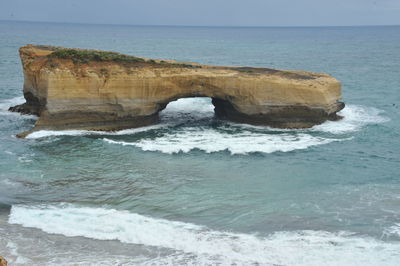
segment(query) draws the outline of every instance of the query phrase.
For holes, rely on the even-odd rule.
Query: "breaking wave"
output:
[[[350,133],[359,130],[367,124],[381,123],[390,120],[383,115],[383,111],[375,108],[355,105],[347,105],[339,114],[344,118],[339,121],[329,121],[309,129],[290,130],[286,129],[273,129],[268,127],[254,126],[225,122],[213,123],[213,106],[209,98],[188,98],[171,102],[164,111],[160,113],[161,123],[157,125],[114,132],[91,131],[79,130],[53,131],[45,130],[34,132],[27,136],[28,139],[36,139],[57,136],[105,135],[110,137],[102,138],[106,143],[128,146],[134,146],[146,151],[156,151],[170,154],[182,152],[186,153],[196,149],[209,153],[213,152],[228,151],[232,154],[245,154],[255,152],[269,153],[281,151],[286,152],[308,148],[314,146],[351,139]],[[112,136],[130,135],[153,130],[155,134],[142,136],[134,141],[129,141],[118,139],[113,139]],[[0,111],[5,110],[11,105],[23,102],[23,98],[19,97],[10,100],[6,103],[0,103]]]
[[[206,126],[198,126],[190,124],[188,126],[163,132],[154,138],[142,138],[133,142],[122,140],[116,140],[108,138],[103,139],[106,143],[128,146],[134,146],[146,151],[157,151],[170,154],[182,152],[186,153],[197,149],[208,153],[224,151],[228,151],[232,154],[246,154],[254,152],[270,153],[277,152],[286,152],[308,148],[314,146],[352,139],[352,136],[340,136],[340,134],[344,134],[361,129],[365,125],[372,123],[380,123],[388,121],[387,117],[382,116],[383,111],[373,108],[365,107],[354,105],[348,105],[339,114],[343,116],[343,119],[339,121],[329,121],[309,129],[290,130],[274,129],[267,127],[228,123],[216,127]],[[192,99],[182,99],[175,102],[164,114],[164,118],[173,118],[184,123],[186,116],[191,115],[190,117],[195,119],[213,116],[212,104],[204,100]],[[336,136],[317,136],[318,133],[328,134],[332,134]]]
[[[10,107],[24,103],[25,101],[24,97],[16,97],[10,99],[0,100],[0,115],[5,116],[18,116],[24,118],[32,118],[36,117],[32,115],[22,115],[18,113],[8,111],[8,110]]]
[[[9,99],[0,100],[0,111],[6,111],[10,108],[9,107],[24,103],[25,101],[24,97],[20,96],[22,97],[17,97]]]
[[[390,236],[391,235],[400,237],[400,223],[396,223],[395,225],[389,227],[384,231],[384,235]]]
[[[36,228],[51,234],[59,234],[69,237],[78,236],[101,240],[117,240],[124,243],[137,244],[158,248],[167,249],[173,251],[171,255],[151,260],[156,264],[162,263],[193,263],[198,264],[202,262],[227,265],[235,264],[288,265],[400,265],[400,242],[384,242],[373,238],[358,236],[349,232],[304,231],[284,232],[279,232],[263,237],[255,235],[226,232],[211,230],[206,227],[187,223],[152,218],[130,212],[110,209],[82,207],[69,204],[53,205],[28,206],[18,205],[12,206],[9,218],[9,223]]]
[[[167,127],[169,125],[162,124],[150,126],[143,127],[130,129],[122,130],[114,132],[102,131],[77,130],[65,130],[61,131],[49,130],[42,130],[31,133],[25,138],[29,139],[36,139],[48,137],[59,136],[74,136],[97,135],[108,135],[112,136],[125,135],[130,135],[151,130],[153,130]]]
[[[167,133],[160,137],[153,139],[142,139],[135,142],[117,141],[106,138],[102,139],[108,143],[133,146],[138,147],[145,151],[158,151],[169,154],[182,152],[186,153],[192,150],[198,149],[209,153],[227,150],[232,154],[245,154],[253,152],[257,152],[270,153],[279,151],[283,152],[287,152],[300,149],[306,149],[312,146],[330,143],[336,141],[341,141],[341,139],[331,139],[319,137],[315,137],[305,133],[295,134],[289,134],[285,133],[277,134],[270,134],[250,132],[246,132],[230,134],[211,129],[185,128],[185,131]]]
[[[384,111],[376,108],[371,107],[367,107],[356,105],[348,105],[341,111],[337,114],[342,115],[343,119],[336,121],[328,121],[320,125],[314,126],[311,130],[326,132],[334,134],[341,134],[359,130],[364,126],[368,124],[374,124],[383,123],[389,121],[389,118],[383,116]]]

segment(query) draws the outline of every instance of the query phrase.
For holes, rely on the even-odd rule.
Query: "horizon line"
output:
[[[400,24],[380,24],[350,25],[304,25],[288,26],[278,25],[274,26],[252,25],[244,26],[246,25],[186,25],[164,24],[130,24],[108,23],[100,23],[78,22],[71,22],[49,21],[22,20],[0,19],[0,22],[38,23],[68,24],[81,25],[93,25],[97,26],[101,25],[106,26],[122,26],[153,27],[198,27],[221,28],[230,28],[228,27],[235,28],[303,28],[334,27],[391,27],[400,26]]]

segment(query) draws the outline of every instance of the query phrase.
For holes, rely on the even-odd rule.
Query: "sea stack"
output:
[[[193,97],[210,97],[215,107],[216,116],[236,122],[284,128],[307,128],[325,121],[340,119],[336,113],[345,107],[341,100],[341,85],[338,80],[327,74],[311,72],[247,67],[215,66],[145,58],[98,50],[76,49],[39,45],[27,45],[19,49],[24,75],[24,95],[26,103],[10,108],[10,111],[34,114],[39,116],[34,128],[28,132],[20,133],[21,138],[30,132],[43,129],[52,130],[81,129],[110,131],[144,126],[158,123],[158,113],[166,107],[169,102],[182,98]]]

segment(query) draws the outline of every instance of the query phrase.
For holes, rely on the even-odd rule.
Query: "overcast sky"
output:
[[[328,25],[332,26],[351,25],[400,25],[400,0],[196,0],[77,0],[0,0],[0,20],[16,20],[39,21],[85,23],[148,25],[178,25],[233,26],[323,26]]]

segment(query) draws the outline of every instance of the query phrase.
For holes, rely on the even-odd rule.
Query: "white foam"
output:
[[[211,98],[203,98],[184,98],[171,102],[167,105],[166,109],[161,112],[161,116],[169,116],[178,114],[187,113],[192,116],[201,118],[214,115],[214,107],[211,102]]]
[[[78,130],[62,130],[58,131],[52,130],[42,130],[33,132],[26,136],[27,139],[36,139],[48,137],[59,136],[72,136],[95,135],[126,135],[135,134],[141,132],[163,128],[170,126],[167,124],[161,124],[157,125],[143,127],[116,131],[109,132],[111,131],[100,131]]]
[[[343,116],[343,119],[336,121],[328,121],[320,125],[315,126],[311,129],[314,131],[321,131],[336,134],[341,134],[359,130],[364,126],[368,124],[374,124],[381,123],[389,121],[389,118],[383,116],[384,111],[376,108],[371,107],[367,107],[356,105],[347,105],[343,110],[338,113],[339,115]]]
[[[216,264],[229,265],[233,263],[244,264],[258,263],[262,265],[400,265],[400,242],[384,242],[373,238],[357,236],[347,232],[304,231],[286,232],[278,232],[266,237],[260,237],[255,235],[216,231],[205,227],[187,223],[156,219],[129,212],[110,209],[82,207],[69,204],[61,204],[59,205],[25,206],[12,206],[8,223],[41,229],[45,232],[53,234],[61,234],[68,237],[79,236],[102,240],[118,240],[125,243],[140,244],[152,247],[166,248],[177,251],[176,258],[166,259],[174,261],[181,259],[183,253],[187,257],[196,257],[195,261],[211,260]]]
[[[0,239],[0,245],[1,255],[6,258],[9,264],[14,266],[35,265],[62,266],[77,265],[85,266],[88,265],[100,265],[104,266],[125,265],[143,265],[144,262],[151,261],[151,258],[141,255],[133,257],[128,255],[116,254],[102,250],[89,250],[85,249],[85,252],[82,252],[82,246],[78,243],[69,243],[68,249],[53,244],[55,242],[43,237],[27,236],[23,234],[10,234]],[[5,241],[5,245],[1,245],[1,241]]]
[[[41,130],[30,133],[26,138],[29,139],[36,139],[57,136],[73,136],[96,135],[128,135],[151,130],[169,127],[187,121],[189,116],[192,118],[199,118],[212,117],[214,114],[214,109],[210,98],[188,98],[184,99],[179,99],[168,104],[165,110],[160,114],[161,120],[166,120],[161,124],[138,128],[122,130],[113,132],[101,131],[79,130]],[[16,102],[21,101],[22,97],[9,100],[10,102],[14,101]],[[7,111],[10,105],[8,102],[6,108]]]
[[[24,103],[25,101],[24,97],[15,97],[10,99],[0,100],[0,111],[8,111],[9,107],[10,107]]]
[[[398,223],[394,224],[395,225],[389,227],[384,231],[384,235],[393,235],[399,237],[400,237],[400,223]]]
[[[360,130],[364,125],[385,122],[389,119],[383,115],[383,111],[375,108],[355,105],[347,105],[339,114],[344,118],[339,121],[329,121],[309,129],[279,129],[279,134],[275,134],[277,130],[268,127],[229,123],[224,124],[218,129],[204,129],[200,126],[196,127],[174,128],[170,132],[155,139],[142,139],[136,142],[115,141],[106,138],[105,141],[114,144],[129,145],[138,147],[146,151],[158,151],[169,154],[190,151],[196,149],[202,150],[208,153],[227,150],[234,154],[244,154],[254,152],[272,153],[278,151],[286,152],[301,149],[306,149],[312,146],[325,144],[342,140],[347,140],[352,138],[341,139],[313,136],[317,132],[324,132],[338,135]],[[113,132],[77,130],[54,131],[43,130],[28,134],[27,139],[35,139],[56,136],[108,135],[128,135],[151,130],[171,127],[200,119],[213,117],[214,113],[210,98],[186,98],[169,103],[166,109],[160,113],[162,123],[157,125]],[[236,133],[229,134],[222,132],[228,127],[238,129]],[[18,97],[8,101],[16,103],[24,98]]]
[[[31,119],[32,118],[36,118],[36,116],[30,115],[21,115],[20,113],[12,112],[8,111],[9,108],[13,106],[21,104],[25,102],[25,99],[22,97],[17,97],[13,98],[4,100],[0,100],[0,115],[5,116],[17,116],[23,118],[27,118]]]
[[[208,153],[217,152],[226,150],[233,154],[245,154],[253,152],[271,153],[279,151],[283,152],[287,152],[300,149],[306,149],[312,146],[325,144],[336,141],[341,141],[341,139],[330,139],[319,137],[315,137],[304,133],[292,134],[284,133],[278,134],[260,133],[256,133],[248,131],[230,134],[218,131],[214,129],[202,129],[194,128],[185,128],[185,131],[171,132],[163,135],[154,139],[142,139],[135,142],[115,141],[104,137],[104,141],[113,144],[128,145],[138,147],[145,151],[158,151],[169,154],[182,152],[186,153],[192,150],[197,149],[204,151]]]

